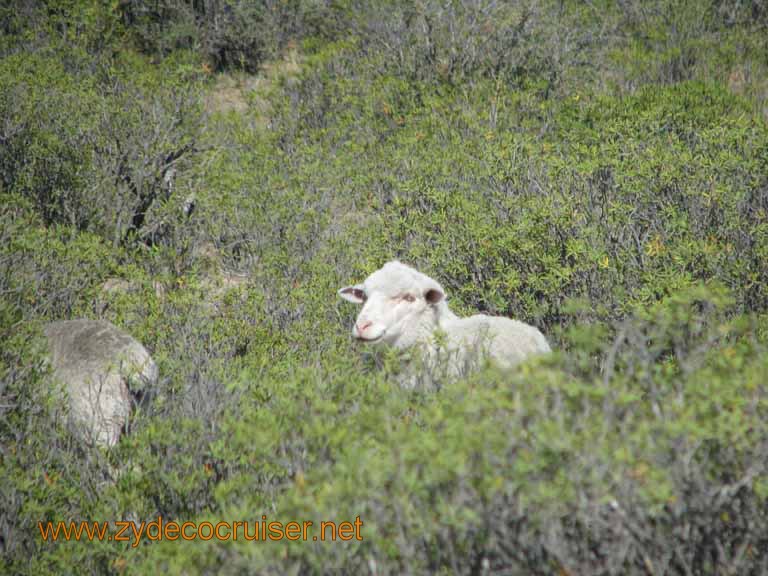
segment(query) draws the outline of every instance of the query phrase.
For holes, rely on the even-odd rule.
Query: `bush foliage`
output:
[[[761,2],[660,0],[611,2],[444,0],[238,2],[32,0],[0,13],[0,572],[351,574],[758,574],[765,569],[768,483],[768,315],[768,13]],[[335,297],[338,287],[359,280],[393,257],[407,261],[442,281],[457,312],[505,315],[538,325],[557,351],[508,373],[489,368],[431,394],[400,390],[391,357],[358,349],[348,335],[354,311]],[[149,348],[161,371],[157,387],[136,398],[135,412],[121,443],[110,451],[86,449],[69,433],[49,381],[41,326],[48,320],[79,317],[106,318],[125,329]],[[51,520],[157,520],[170,521],[363,520],[362,542],[42,542],[36,523]]]

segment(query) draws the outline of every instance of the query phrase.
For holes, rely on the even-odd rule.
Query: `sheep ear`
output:
[[[343,299],[356,304],[361,304],[365,302],[366,298],[365,293],[361,285],[357,285],[344,287],[338,291],[338,295]]]
[[[445,294],[441,289],[437,288],[430,288],[425,292],[424,296],[427,302],[433,305],[438,303],[445,298]]]

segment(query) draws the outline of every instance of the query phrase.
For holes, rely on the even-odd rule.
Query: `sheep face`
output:
[[[425,275],[397,261],[392,261],[372,274],[361,284],[344,287],[337,293],[344,299],[363,306],[352,330],[354,337],[359,340],[372,343],[382,343],[402,349],[413,345],[420,339],[432,333],[437,326],[437,306],[445,299],[444,290],[437,282]]]

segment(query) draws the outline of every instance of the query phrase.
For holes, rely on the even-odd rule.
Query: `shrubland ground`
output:
[[[0,11],[0,572],[181,573],[742,574],[766,571],[768,545],[768,359],[768,11],[763,2],[727,0],[642,2],[305,0],[242,2],[28,0]],[[335,297],[336,288],[361,278],[395,256],[442,280],[457,311],[508,315],[535,324],[550,338],[558,353],[508,374],[487,370],[431,395],[402,391],[394,384],[392,357],[365,354],[348,335],[355,311]],[[161,369],[159,388],[140,392],[128,435],[111,451],[86,450],[73,436],[46,383],[40,328],[45,321],[75,317],[106,318],[146,344]],[[39,520],[156,520],[171,520],[364,520],[363,542],[269,542],[43,543],[36,526]]]

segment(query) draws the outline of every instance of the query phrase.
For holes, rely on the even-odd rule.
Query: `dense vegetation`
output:
[[[559,1],[428,0],[144,1],[28,0],[0,6],[0,573],[131,573],[402,574],[760,574],[768,559],[768,11],[761,0]],[[361,278],[395,256],[440,279],[459,313],[482,311],[528,320],[549,336],[558,353],[507,374],[489,369],[430,394],[399,390],[389,356],[365,354],[349,337],[354,310],[336,298],[336,288]],[[46,377],[41,326],[47,320],[78,317],[106,318],[147,345],[161,369],[158,389],[141,395],[128,433],[113,451],[86,449],[69,430]],[[110,542],[41,542],[38,520],[156,520],[171,520],[364,520],[363,542],[146,542],[136,547]]]

